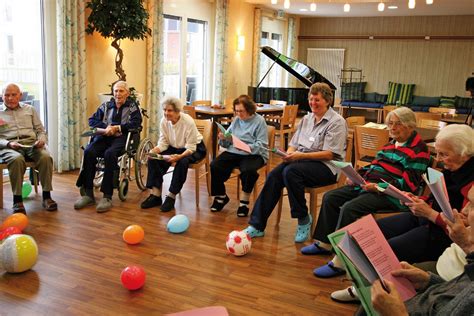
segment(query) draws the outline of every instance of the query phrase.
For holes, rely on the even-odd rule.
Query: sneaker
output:
[[[266,232],[258,230],[252,226],[250,225],[245,229],[242,231],[244,232],[250,236],[252,238],[258,237],[262,237],[266,234],[264,233]]]
[[[43,208],[48,211],[56,211],[58,207],[56,202],[50,198],[46,198],[48,199],[44,199],[42,203]]]
[[[24,206],[23,202],[17,202],[19,203],[14,203],[12,207],[12,210],[14,214],[17,213],[22,213],[26,215],[26,210]]]
[[[239,207],[237,211],[237,216],[240,217],[244,217],[248,216],[249,210],[248,206],[246,205],[243,205],[239,206]]]
[[[223,199],[219,197],[215,197],[213,203],[210,208],[211,212],[217,212],[221,211],[224,207],[230,200],[230,198],[226,195]]]
[[[297,228],[295,236],[295,242],[300,243],[305,242],[310,236],[312,221],[312,217],[310,213],[309,216],[309,221],[307,224],[303,225],[297,225]]]
[[[141,208],[144,209],[160,206],[162,205],[162,200],[161,196],[158,196],[151,194],[141,203]]]
[[[329,278],[343,275],[346,273],[345,270],[334,266],[333,262],[331,261],[325,265],[320,267],[313,270],[313,274],[317,277],[322,278]]]
[[[301,253],[304,255],[328,255],[332,253],[330,250],[325,249],[320,246],[319,247],[319,242],[316,242],[309,245],[301,248]]]
[[[342,303],[355,303],[360,302],[360,300],[354,288],[354,287],[351,286],[345,289],[332,292],[330,296],[332,300]]]
[[[166,196],[164,203],[161,205],[160,210],[163,212],[168,212],[174,209],[175,208],[174,203],[175,205],[175,199],[172,198],[168,196]]]
[[[86,196],[83,196],[78,200],[74,203],[74,209],[79,210],[77,209],[81,209],[87,206],[94,205],[96,204],[95,199],[89,196],[85,195]]]
[[[103,213],[109,211],[112,206],[112,200],[109,198],[105,198],[105,197],[101,199],[97,205],[96,210],[99,213]]]

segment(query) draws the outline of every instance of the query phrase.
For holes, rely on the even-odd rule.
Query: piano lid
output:
[[[328,80],[316,71],[310,67],[306,65],[288,57],[278,52],[269,46],[265,46],[260,49],[264,54],[277,63],[303,83],[308,87],[317,82],[323,82],[328,84],[332,89],[336,90],[336,87]]]

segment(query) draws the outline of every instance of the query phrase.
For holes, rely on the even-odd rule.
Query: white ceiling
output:
[[[427,5],[425,0],[416,0],[416,5],[415,9],[408,9],[408,0],[311,0],[290,0],[291,5],[289,9],[284,9],[283,4],[284,0],[278,0],[277,5],[272,5],[270,0],[245,0],[250,3],[276,11],[281,10],[288,14],[303,16],[308,17],[312,16],[317,17],[358,17],[381,16],[420,16],[453,15],[474,15],[474,0],[434,0],[433,4]],[[376,9],[379,2],[385,2],[385,9],[382,13]],[[309,11],[309,7],[312,2],[317,3],[317,10],[314,12]],[[343,12],[343,5],[348,2],[351,6],[350,12]],[[396,5],[399,9],[390,10],[386,7],[390,5]],[[307,11],[300,11],[300,9],[307,9]]]

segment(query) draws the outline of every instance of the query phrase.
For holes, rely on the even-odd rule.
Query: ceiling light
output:
[[[285,0],[284,3],[284,7],[285,9],[289,9],[291,4],[290,5],[290,0]]]
[[[314,11],[313,12],[317,10],[317,7],[316,2],[315,4],[314,2],[310,4],[310,11]]]
[[[278,0],[271,0],[271,4],[276,5],[278,2]]]
[[[351,4],[347,3],[345,4],[344,5],[344,12],[349,12],[350,10],[350,5]]]
[[[415,0],[409,0],[408,3],[408,8],[410,9],[414,9],[416,5],[416,4]]]
[[[394,5],[391,5],[386,8],[393,10],[396,9],[398,9],[398,6]]]
[[[306,12],[309,11],[305,8],[302,8],[298,10],[302,12]]]
[[[382,2],[381,1],[378,5],[378,11],[382,11],[380,12],[384,11],[385,7],[385,4]]]
[[[426,0],[426,4],[429,5],[433,4],[433,0]]]

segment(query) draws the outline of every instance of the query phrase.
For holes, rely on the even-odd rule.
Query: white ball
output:
[[[231,253],[236,256],[242,256],[248,253],[251,249],[251,243],[252,245],[251,239],[249,235],[243,231],[236,231],[234,230],[227,236],[226,243],[227,250]]]

